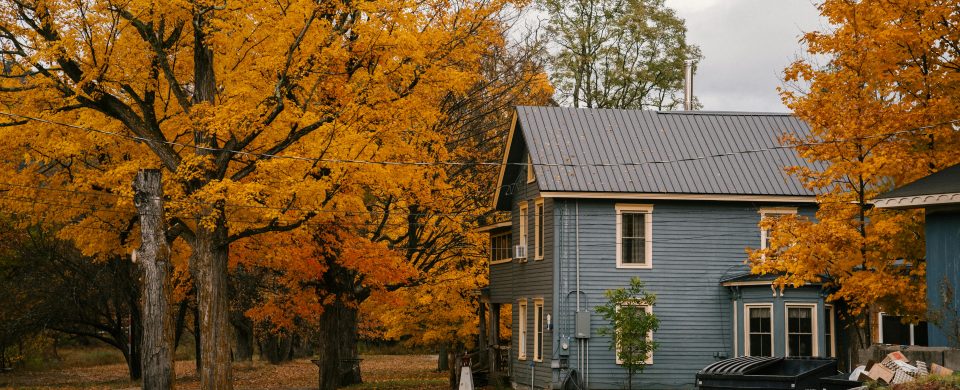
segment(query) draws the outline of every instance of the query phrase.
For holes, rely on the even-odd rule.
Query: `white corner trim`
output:
[[[924,206],[951,204],[960,204],[960,193],[947,193],[943,194],[937,194],[923,195],[904,197],[875,199],[871,202],[878,208],[918,208]]]
[[[812,203],[816,203],[816,196],[809,196],[767,195],[743,195],[721,194],[697,194],[675,193],[645,193],[623,192],[575,192],[553,191],[543,191],[540,195],[545,198],[567,198],[600,199],[645,200],[700,200],[723,201],[754,202]]]

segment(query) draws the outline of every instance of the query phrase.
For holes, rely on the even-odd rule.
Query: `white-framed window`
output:
[[[927,323],[924,321],[915,321],[904,324],[902,316],[889,314],[881,311],[878,315],[878,343],[882,344],[928,346],[929,343],[927,329]]]
[[[745,356],[773,356],[774,352],[773,339],[773,304],[744,304],[744,348]]]
[[[528,152],[527,156],[526,175],[527,183],[531,183],[535,181],[536,179],[531,155]]]
[[[835,318],[835,313],[833,305],[825,305],[824,309],[825,321],[825,330],[824,328],[826,354],[823,354],[827,357],[836,357]]]
[[[652,314],[653,310],[652,306],[648,305],[635,304],[631,304],[630,307],[646,311],[648,314]],[[623,360],[621,357],[621,352],[619,342],[616,349],[616,357],[615,355],[616,364],[621,365],[625,362]],[[647,357],[645,364],[653,364],[653,353],[651,352]],[[652,343],[653,339],[653,332],[649,331],[647,335],[647,341]],[[621,310],[624,305],[618,305],[616,310]]]
[[[816,314],[817,304],[791,304],[789,303],[785,305],[785,336],[786,356],[793,356],[806,357],[819,356],[818,345],[817,318]]]
[[[793,207],[764,207],[759,209],[759,213],[762,221],[768,218],[778,218],[785,215],[797,215],[797,208]],[[766,249],[769,247],[770,237],[769,229],[765,229],[761,228],[760,233],[760,249]]]
[[[510,232],[505,232],[491,235],[490,239],[491,245],[490,264],[501,264],[510,262],[512,258],[511,236],[512,236]]]
[[[543,362],[543,342],[544,334],[543,336],[544,323],[543,325],[544,317],[544,300],[541,298],[537,298],[533,300],[534,304],[534,336],[533,340],[534,344],[534,349],[533,360],[539,362]]]
[[[527,300],[524,298],[518,299],[518,360],[525,360],[527,357],[526,341],[527,335]]]
[[[618,204],[615,206],[616,212],[616,260],[617,268],[652,268],[653,239],[652,230],[652,219],[653,205],[627,204]]]
[[[544,251],[544,234],[543,230],[544,224],[544,203],[543,199],[537,199],[535,202],[535,216],[534,220],[535,230],[535,252],[534,260],[542,260]]]
[[[520,258],[526,258],[528,242],[527,238],[528,238],[527,224],[528,208],[526,201],[521,201],[519,205],[519,240],[518,245],[524,248],[523,253],[524,255]]]

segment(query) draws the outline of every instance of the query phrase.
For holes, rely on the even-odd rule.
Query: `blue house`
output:
[[[660,329],[651,336],[661,345],[634,384],[643,388],[693,388],[696,371],[720,359],[737,356],[832,356],[836,350],[834,314],[817,285],[783,290],[772,287],[773,277],[749,274],[746,249],[765,246],[765,232],[758,227],[761,218],[794,213],[814,215],[816,196],[783,168],[808,164],[791,149],[780,146],[784,134],[803,136],[810,130],[804,122],[785,114],[682,111],[676,112],[538,107],[517,107],[499,177],[494,208],[510,214],[510,220],[484,228],[491,238],[490,283],[486,298],[492,305],[490,330],[495,341],[499,308],[509,304],[512,339],[501,360],[515,388],[555,388],[574,375],[591,389],[623,388],[627,376],[607,338],[598,336],[598,328],[608,326],[593,309],[604,302],[605,290],[627,286],[631,277],[640,277],[659,300],[649,309],[661,320]]]
[[[959,347],[960,327],[960,259],[960,165],[955,165],[881,195],[873,202],[876,207],[895,209],[924,209],[925,217],[927,296],[929,318],[926,335],[929,346],[948,347]]]

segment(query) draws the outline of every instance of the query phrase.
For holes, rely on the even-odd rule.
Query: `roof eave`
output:
[[[666,193],[644,193],[622,192],[585,192],[563,191],[544,191],[539,194],[545,198],[573,198],[596,199],[626,199],[649,200],[680,200],[759,202],[796,203],[816,203],[816,196],[774,195],[725,194]]]
[[[938,206],[960,204],[960,193],[946,193],[942,194],[928,194],[922,195],[874,199],[872,202],[876,208],[902,209],[923,208],[929,206]]]

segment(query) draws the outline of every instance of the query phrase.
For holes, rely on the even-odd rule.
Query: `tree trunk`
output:
[[[261,357],[263,358],[272,364],[278,364],[290,360],[293,339],[289,335],[277,334],[269,334],[261,345]]]
[[[142,283],[141,310],[144,322],[143,331],[143,390],[174,389],[173,351],[174,329],[171,300],[172,288],[171,284],[172,266],[170,262],[170,249],[167,243],[162,199],[161,174],[160,170],[140,170],[136,176],[133,185],[135,193],[134,202],[138,211],[141,230],[141,245],[135,252],[141,266]]]
[[[349,385],[363,383],[358,359],[357,340],[357,308],[347,306],[341,299],[336,299],[333,304],[325,307],[320,319],[318,338],[318,364],[320,371],[320,389],[331,389]]]
[[[232,377],[230,355],[231,334],[230,330],[228,288],[228,248],[225,223],[221,216],[212,230],[200,226],[196,234],[192,258],[194,265],[200,323],[200,357],[202,361],[199,374],[202,390],[232,390]]]
[[[193,329],[194,341],[195,369],[198,376],[202,370],[202,363],[200,325],[200,319],[199,310],[194,306],[193,315],[193,322],[194,327]]]
[[[234,341],[233,361],[251,361],[254,353],[254,338],[252,321],[247,318],[240,313],[235,313],[231,322],[234,332]]]
[[[129,324],[130,326],[129,337],[127,341],[129,353],[127,357],[127,361],[130,379],[133,381],[139,381],[142,377],[142,365],[143,361],[142,357],[143,337],[143,318],[140,311],[139,304],[140,287],[137,281],[139,278],[137,265],[123,259],[116,260],[123,266],[123,273],[132,285],[128,286],[127,303],[129,311]],[[176,346],[173,347],[175,352]]]
[[[142,373],[141,369],[143,362],[142,345],[143,347],[143,329],[142,322],[143,320],[135,306],[132,306],[130,317],[130,335],[129,346],[130,352],[127,360],[130,379],[135,382],[142,378]],[[171,354],[175,355],[175,346]],[[175,361],[175,356],[170,357]]]

